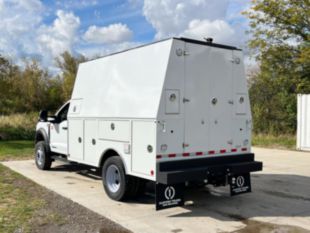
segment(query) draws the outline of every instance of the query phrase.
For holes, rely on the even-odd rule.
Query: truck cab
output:
[[[68,153],[68,122],[67,117],[70,104],[70,100],[62,106],[59,109],[53,116],[48,116],[48,111],[44,110],[40,112],[39,120],[36,127],[36,134],[35,139],[36,143],[42,140],[46,145],[47,149],[52,153],[58,154],[66,156]]]

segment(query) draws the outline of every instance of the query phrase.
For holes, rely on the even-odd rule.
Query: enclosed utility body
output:
[[[249,172],[262,170],[262,163],[254,161],[254,156],[251,152],[251,113],[244,69],[242,52],[234,47],[183,38],[171,38],[80,64],[75,82],[71,100],[64,107],[68,112],[64,122],[39,122],[36,130],[45,129],[50,139],[48,143],[52,154],[65,156],[68,160],[93,166],[103,168],[103,183],[108,194],[111,198],[119,200],[126,196],[127,190],[134,194],[138,187],[138,178],[156,182],[156,199],[157,209],[183,204],[182,191],[184,184],[193,181],[203,181],[208,184],[219,185],[230,184],[232,195],[251,191]],[[59,124],[63,124],[67,135],[62,143],[53,142],[52,132]],[[60,143],[64,147],[60,153],[57,147]]]

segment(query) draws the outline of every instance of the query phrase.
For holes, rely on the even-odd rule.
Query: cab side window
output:
[[[69,108],[69,104],[70,106],[69,102],[58,114],[58,117],[57,115],[59,122],[61,122],[67,120],[67,116]]]

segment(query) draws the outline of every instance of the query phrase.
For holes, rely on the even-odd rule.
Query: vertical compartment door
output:
[[[156,177],[154,173],[155,172],[156,156],[156,125],[154,121],[132,121],[132,171],[138,173],[145,175],[150,176]]]
[[[230,149],[232,138],[232,132],[231,128],[232,120],[233,102],[232,91],[232,51],[230,50],[217,48],[209,46],[203,46],[186,42],[186,51],[189,55],[185,57],[185,97],[184,101],[185,109],[185,143],[184,152],[196,152],[212,150]]]
[[[233,122],[232,126],[234,134],[234,140],[233,144],[235,148],[246,147],[251,146],[251,129],[252,131],[251,122],[251,115],[249,97],[248,93],[246,77],[243,62],[243,55],[241,51],[233,51],[232,75],[233,75],[233,91],[234,105]]]
[[[208,113],[209,109],[208,98],[210,90],[210,83],[209,70],[210,68],[209,63],[210,59],[209,55],[210,47],[190,43],[186,43],[185,49],[188,54],[185,58],[185,90],[183,102],[185,111],[185,118],[184,122],[185,126],[184,139],[184,151],[189,153],[201,151],[206,151],[208,147],[208,131],[210,126],[208,125],[209,117]]]
[[[83,136],[84,130],[84,121],[81,119],[69,119],[68,124],[69,133],[68,136],[69,140],[68,141],[70,159],[77,161],[81,161],[83,160],[84,152],[84,134]]]
[[[96,163],[98,159],[97,153],[97,149],[98,129],[98,121],[96,120],[92,120],[88,119],[84,121],[85,134],[84,147],[84,151],[85,155],[84,156],[84,160],[89,163]]]

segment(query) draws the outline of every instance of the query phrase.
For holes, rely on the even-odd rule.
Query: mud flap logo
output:
[[[156,186],[156,210],[159,210],[173,207],[177,206],[181,206],[184,205],[183,193],[184,191],[184,184],[168,185],[161,184],[157,183]]]
[[[239,188],[243,187],[245,180],[243,176],[238,176],[236,179],[236,183]]]
[[[168,186],[165,190],[165,191],[164,195],[165,193],[165,198],[168,200],[172,200],[174,198],[175,194],[175,190],[173,186]]]
[[[251,187],[250,174],[248,173],[246,174],[240,174],[232,176],[229,177],[230,188],[231,196],[236,195],[244,193],[251,192]]]

